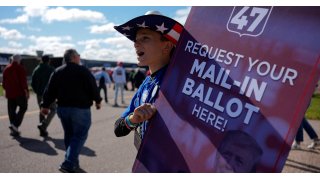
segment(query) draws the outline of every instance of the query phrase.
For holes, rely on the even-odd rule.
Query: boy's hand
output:
[[[134,123],[139,123],[145,121],[149,119],[155,114],[157,110],[156,110],[155,106],[152,105],[148,103],[146,103],[136,108],[131,116],[129,117],[131,122]]]

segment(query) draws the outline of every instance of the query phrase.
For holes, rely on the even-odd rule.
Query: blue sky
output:
[[[69,6],[65,7],[57,6],[44,6],[40,7],[22,6],[18,7],[10,6],[0,6],[0,53],[18,53],[34,55],[36,50],[43,50],[45,54],[52,54],[57,57],[62,56],[66,48],[74,48],[78,50],[82,58],[98,60],[109,60],[114,61],[121,60],[127,62],[137,62],[133,47],[133,43],[114,30],[112,26],[121,24],[137,16],[142,15],[149,10],[157,10],[165,15],[175,19],[183,25],[190,11],[190,7],[176,6],[154,6],[150,7],[146,6],[141,7],[91,6]]]

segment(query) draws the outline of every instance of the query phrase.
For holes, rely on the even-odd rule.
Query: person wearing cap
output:
[[[64,58],[65,64],[57,68],[52,74],[43,95],[43,101],[41,105],[41,113],[45,115],[49,114],[49,106],[57,99],[57,114],[61,121],[64,132],[64,142],[66,150],[65,161],[60,165],[59,170],[62,172],[81,172],[79,164],[79,154],[87,138],[89,129],[91,125],[91,112],[90,108],[95,100],[96,109],[100,109],[102,99],[99,94],[95,79],[89,70],[83,66],[80,65],[80,56],[75,49],[69,49],[65,51]]]
[[[8,112],[10,123],[9,129],[11,130],[10,135],[15,137],[20,135],[20,131],[18,129],[21,124],[23,120],[24,115],[27,110],[28,104],[29,92],[27,82],[27,76],[26,71],[21,64],[21,55],[16,54],[11,57],[11,63],[4,69],[3,76],[3,87],[5,91],[5,96],[8,101]],[[18,112],[17,110],[18,107]]]
[[[112,75],[113,80],[115,84],[115,94],[114,103],[114,107],[118,107],[119,106],[117,101],[119,89],[120,89],[121,99],[122,104],[124,104],[124,94],[123,94],[125,83],[126,85],[126,75],[125,71],[123,67],[123,64],[120,60],[118,63],[117,61],[117,65],[114,69]]]
[[[176,21],[168,17],[162,15],[156,11],[148,11],[145,15],[137,17],[119,26],[115,26],[115,29],[129,39],[134,42],[134,46],[137,56],[138,62],[138,66],[148,66],[151,73],[151,75],[146,77],[146,78],[135,94],[129,105],[120,118],[116,120],[115,125],[114,132],[117,137],[128,135],[133,130],[137,130],[139,131],[138,135],[141,140],[144,136],[145,132],[148,127],[148,120],[156,113],[156,109],[153,104],[157,96],[163,78],[171,58],[173,54],[180,35],[183,29],[182,25]]]
[[[41,108],[40,105],[42,100],[42,96],[48,82],[51,74],[54,70],[55,69],[51,66],[49,64],[50,56],[46,55],[41,58],[41,62],[34,70],[32,76],[32,80],[31,85],[33,89],[37,96],[37,101],[40,108]],[[50,105],[49,110],[50,108],[49,113],[46,117],[40,111],[39,116],[39,120],[40,122],[38,126],[37,126],[40,132],[40,136],[45,137],[49,136],[48,135],[47,129],[51,121],[56,113],[56,103],[54,102]]]

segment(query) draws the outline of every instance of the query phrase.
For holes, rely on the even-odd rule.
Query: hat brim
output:
[[[183,30],[183,25],[182,25],[178,22],[168,17],[160,15],[155,15],[151,14],[149,15],[145,15],[134,18],[123,24],[118,26],[114,26],[115,29],[122,34],[132,41],[134,42],[135,40],[138,29],[143,28],[147,28],[160,33],[161,34],[166,38],[176,45],[180,37],[180,35]]]

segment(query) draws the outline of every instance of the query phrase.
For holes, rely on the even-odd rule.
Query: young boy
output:
[[[148,11],[145,15],[137,17],[120,26],[115,26],[115,29],[134,42],[134,45],[138,60],[138,66],[148,66],[151,73],[151,75],[146,78],[132,99],[130,104],[122,115],[115,123],[115,127],[114,132],[117,137],[128,135],[133,130],[139,128],[141,140],[148,126],[148,121],[156,112],[156,108],[152,105],[157,97],[157,93],[161,84],[162,79],[165,73],[171,57],[175,49],[176,44],[179,39],[180,34],[176,32],[180,32],[183,30],[183,26],[175,20],[162,15],[156,11],[149,12]]]

